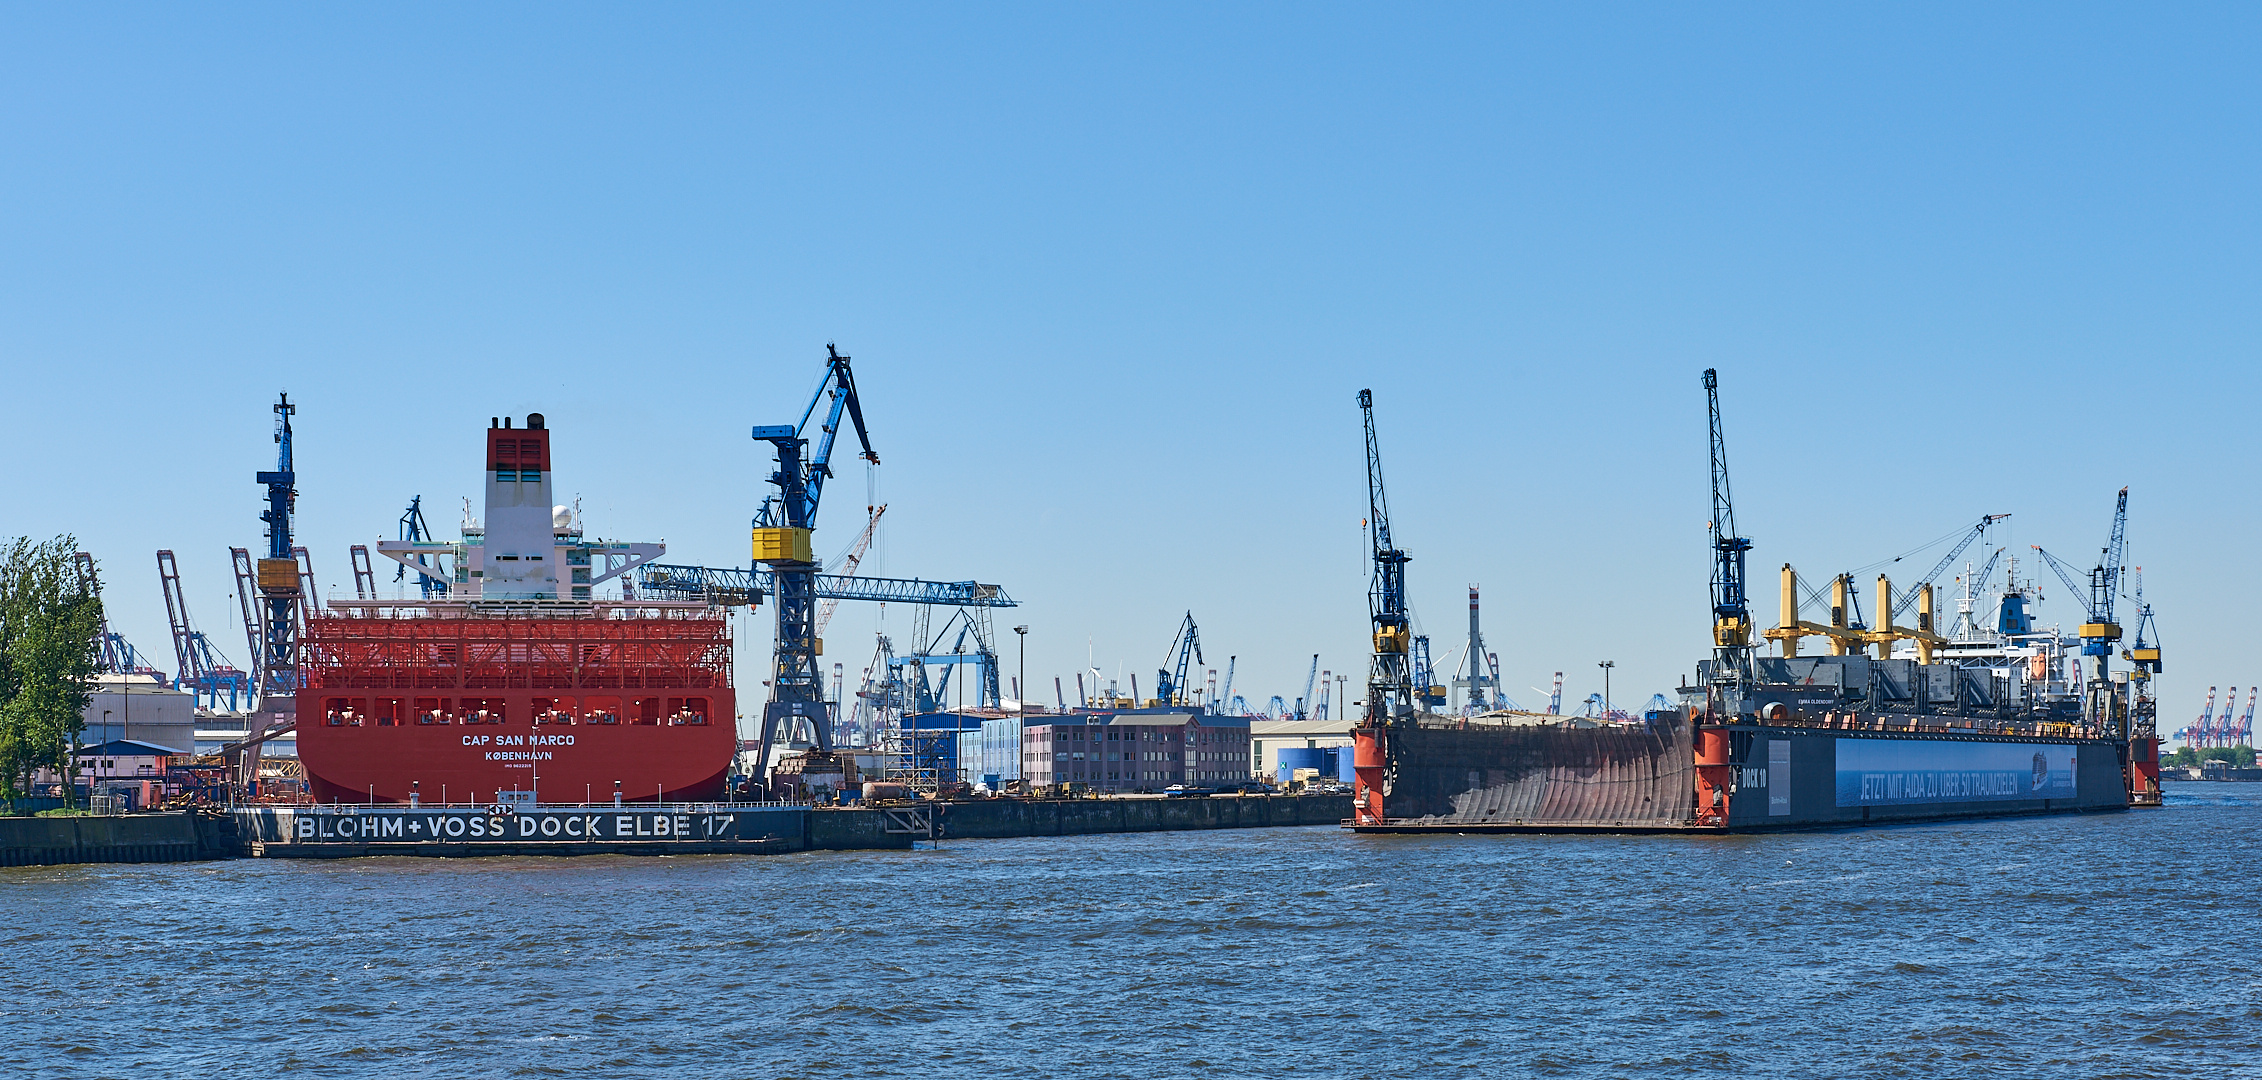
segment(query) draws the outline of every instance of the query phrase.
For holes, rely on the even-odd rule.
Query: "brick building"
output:
[[[1046,723],[1027,722],[1022,729],[1022,775],[1035,787],[1079,783],[1101,792],[1155,792],[1174,785],[1213,786],[1247,779],[1251,773],[1249,728],[1247,718],[1158,710],[1045,717]]]

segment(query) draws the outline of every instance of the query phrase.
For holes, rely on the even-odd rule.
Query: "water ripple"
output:
[[[1353,837],[1328,828],[955,842],[915,850],[751,858],[287,861],[1,869],[0,1066],[15,1076],[290,1074],[439,1077],[1359,1076],[2166,1077],[2237,1074],[2262,1056],[2262,968],[2247,943],[2262,787],[2181,784],[2159,812],[1756,837]]]

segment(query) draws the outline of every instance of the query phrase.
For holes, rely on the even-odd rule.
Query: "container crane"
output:
[[[354,581],[357,600],[373,600],[377,598],[373,567],[370,558],[369,548],[365,545],[352,545],[349,552],[350,568]]]
[[[769,480],[778,490],[763,503],[752,527],[753,562],[769,566],[775,581],[776,626],[770,701],[765,704],[757,752],[756,774],[766,780],[780,723],[811,726],[820,750],[831,751],[828,715],[818,664],[822,644],[816,633],[814,580],[817,570],[810,543],[824,483],[833,473],[829,460],[844,412],[853,423],[866,461],[880,463],[869,438],[848,358],[829,342],[826,374],[798,424],[752,427],[752,439],[773,443],[778,466]],[[809,424],[829,395],[829,410],[816,431],[814,452],[805,454],[810,448]]]
[[[1157,698],[1166,708],[1190,704],[1187,684],[1193,664],[1206,663],[1201,654],[1198,628],[1190,611],[1187,611],[1157,674]]]
[[[1714,568],[1711,593],[1714,622],[1715,653],[1712,680],[1716,687],[1730,691],[1736,699],[1732,707],[1741,710],[1741,689],[1755,680],[1746,584],[1746,564],[1752,541],[1737,534],[1734,518],[1716,369],[1706,369],[1703,374],[1709,417],[1712,509],[1711,528]]]
[[[203,633],[194,629],[180,584],[174,552],[160,549],[157,556],[161,587],[167,608],[169,624],[179,666],[173,684],[175,688],[190,692],[199,706],[216,711],[224,708],[232,713],[248,702],[253,684],[247,673],[235,668],[213,647]]]
[[[138,651],[120,634],[110,629],[106,606],[100,606],[101,618],[97,641],[99,652],[97,671],[106,674],[154,676],[161,683],[167,680],[161,671],[145,663]],[[94,599],[99,606],[103,603],[99,577],[93,556],[88,551],[74,553],[73,562],[81,591]]]
[[[2191,747],[2206,747],[2218,688],[2210,686],[2205,703],[2199,715],[2192,725],[2176,733]]]
[[[1412,644],[1405,589],[1405,565],[1410,558],[1392,542],[1371,388],[1360,390],[1357,396],[1363,419],[1370,511],[1368,523],[1373,563],[1369,602],[1373,647],[1370,662],[1365,718],[1353,733],[1356,782],[1353,806],[1354,822],[1378,825],[1386,819],[1385,797],[1389,788],[1388,730],[1412,724],[1416,710],[1408,654]]]
[[[2230,745],[2229,738],[2235,724],[2235,715],[2237,707],[2238,688],[2234,685],[2227,689],[2220,713],[2205,722],[2201,730],[2203,747],[2226,747]]]
[[[1237,655],[1230,655],[1223,687],[1211,705],[1212,712],[1223,712],[1226,704],[1235,700],[1232,690],[1237,663]]]

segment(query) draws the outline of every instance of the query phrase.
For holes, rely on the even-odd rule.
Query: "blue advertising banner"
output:
[[[1838,738],[1836,742],[1836,805],[1841,807],[1952,802],[1988,802],[2075,798],[2077,793],[2074,745]]]

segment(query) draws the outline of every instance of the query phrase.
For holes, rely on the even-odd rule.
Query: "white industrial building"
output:
[[[164,747],[182,755],[196,752],[196,710],[193,696],[172,688],[154,675],[104,674],[96,675],[89,703],[83,715],[85,729],[81,737],[84,743],[100,745],[122,740]]]
[[[1279,767],[1279,750],[1287,748],[1317,748],[1349,746],[1353,743],[1351,732],[1357,720],[1347,715],[1342,719],[1274,720],[1252,720],[1250,724],[1251,762],[1254,775],[1268,778],[1276,775]]]

